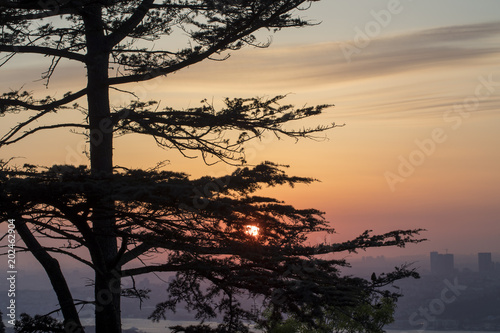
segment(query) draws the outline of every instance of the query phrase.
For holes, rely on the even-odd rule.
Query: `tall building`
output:
[[[453,274],[454,272],[454,254],[440,254],[437,252],[431,252],[430,255],[431,273],[440,275]]]
[[[493,270],[493,264],[492,260],[491,253],[478,253],[478,268],[479,272],[489,272]]]

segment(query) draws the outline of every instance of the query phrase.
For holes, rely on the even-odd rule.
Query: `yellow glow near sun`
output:
[[[259,227],[251,225],[248,225],[247,224],[245,233],[251,236],[256,237],[259,235]]]

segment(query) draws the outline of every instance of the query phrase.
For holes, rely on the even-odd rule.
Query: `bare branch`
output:
[[[61,49],[54,49],[49,47],[37,46],[10,45],[0,45],[0,52],[26,53],[32,53],[44,55],[50,55],[60,57],[85,63],[85,55]]]
[[[162,265],[153,265],[136,268],[126,269],[122,270],[121,275],[123,277],[135,276],[155,272],[174,272],[179,271],[185,269],[190,265],[183,265],[167,263]]]
[[[32,104],[18,99],[0,98],[0,113],[5,113],[9,107],[20,107],[31,110],[40,111],[50,111],[59,107],[63,106],[76,100],[86,95],[87,93],[87,88],[85,88],[75,93],[68,93],[62,98],[49,103],[43,104]]]
[[[131,261],[142,255],[153,248],[154,246],[151,244],[145,243],[141,243],[141,244],[124,253],[120,260],[118,264],[120,266],[122,266]]]
[[[151,8],[155,0],[143,0],[130,17],[120,25],[121,26],[108,36],[107,35],[107,40],[108,46],[110,50],[128,36],[131,32],[142,20]]]
[[[62,124],[57,124],[44,126],[40,126],[36,128],[27,131],[18,137],[14,139],[10,138],[15,134],[15,132],[10,134],[5,138],[5,137],[0,140],[0,146],[12,144],[17,142],[37,132],[42,130],[62,128],[70,127],[73,128],[81,128],[88,129],[88,125],[81,124],[77,123],[66,123]],[[21,127],[15,127],[17,128],[15,129],[19,128]]]

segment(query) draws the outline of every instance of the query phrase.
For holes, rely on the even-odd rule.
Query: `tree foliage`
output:
[[[0,50],[6,53],[3,64],[12,60],[17,53],[41,54],[52,59],[49,68],[42,76],[48,82],[61,61],[73,61],[87,66],[89,72],[98,71],[97,66],[116,69],[103,74],[105,81],[101,91],[124,83],[139,82],[172,73],[206,59],[225,59],[233,52],[247,45],[266,46],[270,42],[259,42],[255,34],[261,28],[276,30],[284,28],[306,26],[310,23],[293,14],[293,10],[314,2],[301,0],[259,1],[204,1],[182,0],[157,2],[152,0],[144,1],[41,1],[1,1],[0,23],[3,27]],[[242,144],[252,136],[260,136],[263,129],[273,129],[287,120],[300,119],[322,108],[307,108],[296,114],[286,112],[281,119],[275,116],[274,111],[282,112],[290,107],[273,108],[274,98],[269,101],[235,99],[225,101],[231,111],[221,110],[220,114],[214,114],[213,106],[207,105],[200,108],[178,111],[167,108],[162,112],[148,109],[152,105],[146,101],[136,101],[113,114],[106,115],[110,122],[105,125],[115,131],[147,134],[156,137],[160,145],[181,150],[196,150],[223,158],[244,157],[237,153]],[[90,84],[76,92],[68,92],[61,96],[45,96],[41,98],[30,92],[17,89],[4,93],[0,101],[0,114],[23,111],[27,119],[13,128],[0,141],[0,145],[12,144],[41,130],[67,127],[93,131],[92,124],[85,121],[81,123],[76,122],[60,123],[38,126],[36,122],[46,115],[68,108],[81,108],[80,103],[70,104],[87,95],[94,87]],[[176,37],[181,34],[188,37],[188,47],[171,49],[154,49],[154,43],[164,43],[166,38],[172,35]],[[243,129],[249,136],[244,135],[233,143],[222,140],[216,135],[227,128]],[[295,137],[308,135],[302,131],[279,131]],[[91,104],[83,110],[91,117]],[[258,111],[254,114],[247,111]]]
[[[397,298],[378,295],[374,297],[373,295],[366,295],[367,299],[354,306],[347,306],[340,308],[327,308],[322,316],[317,316],[314,320],[314,325],[301,321],[294,316],[289,317],[285,320],[271,321],[273,309],[271,307],[266,313],[270,321],[266,332],[271,333],[331,333],[335,332],[352,333],[380,333],[384,332],[383,327],[388,324],[394,321],[393,315],[396,307]]]
[[[16,333],[61,333],[65,332],[63,324],[56,319],[52,317],[48,316],[36,315],[33,317],[25,313],[21,313],[20,320],[17,321],[14,329]]]
[[[56,324],[66,332],[83,332],[76,303],[55,255],[65,255],[94,270],[94,301],[97,333],[121,333],[120,297],[146,298],[148,291],[122,287],[122,280],[154,272],[174,272],[176,278],[167,286],[168,296],[150,316],[158,321],[182,304],[193,310],[200,321],[213,318],[221,312],[223,320],[215,330],[219,332],[247,331],[244,321],[254,321],[268,328],[268,320],[256,310],[242,306],[242,297],[252,297],[273,309],[272,321],[284,313],[314,327],[316,318],[324,312],[358,308],[368,298],[378,294],[394,298],[398,295],[380,289],[398,279],[416,274],[406,266],[374,281],[341,275],[339,270],[349,264],[334,255],[373,247],[398,246],[419,242],[416,237],[420,230],[399,230],[375,236],[368,231],[349,242],[312,244],[306,242],[311,233],[334,233],[319,210],[295,208],[276,199],[259,195],[257,191],[266,186],[309,184],[315,179],[286,175],[284,166],[267,162],[251,167],[245,166],[244,144],[265,134],[309,139],[337,126],[334,122],[311,128],[293,129],[293,123],[322,113],[330,104],[299,108],[281,103],[284,96],[268,98],[226,98],[223,108],[216,108],[205,100],[197,107],[179,110],[169,107],[160,108],[156,101],[145,101],[119,87],[168,75],[204,60],[223,60],[246,45],[267,47],[271,39],[261,41],[256,37],[259,30],[278,31],[285,28],[313,25],[298,15],[316,0],[125,0],[51,0],[29,1],[0,0],[0,50],[3,56],[0,68],[22,54],[47,57],[51,60],[42,77],[47,87],[61,62],[75,63],[86,70],[86,78],[79,90],[45,96],[19,88],[3,93],[0,98],[0,115],[16,117],[17,122],[0,137],[0,147],[11,145],[37,133],[63,128],[81,131],[89,142],[89,166],[57,165],[46,167],[32,165],[14,166],[9,161],[0,163],[0,213],[3,219],[15,219],[16,229],[23,241],[19,249],[31,252],[44,268],[58,298],[64,321]],[[207,165],[221,160],[240,167],[225,177],[191,179],[187,174],[160,169],[138,170],[116,167],[113,162],[113,136],[138,133],[152,137],[161,148],[177,150],[186,157],[201,156]],[[123,105],[110,105],[110,92],[132,95]],[[175,327],[177,331],[208,331],[207,325],[187,328]],[[72,118],[50,117],[68,111],[84,115]],[[260,228],[258,237],[247,233],[248,225]],[[30,326],[33,318],[25,317],[20,325]],[[181,37],[186,37],[186,43],[178,46]],[[152,257],[157,259],[154,264],[144,260]],[[48,317],[34,317],[37,322]]]
[[[168,287],[169,299],[159,304],[150,317],[155,320],[166,319],[167,310],[174,311],[179,304],[185,304],[203,320],[214,318],[220,313],[226,314],[220,329],[232,332],[241,331],[241,320],[263,321],[258,314],[241,306],[240,302],[243,296],[264,297],[265,304],[272,305],[275,317],[285,313],[292,314],[302,322],[312,322],[323,312],[340,313],[350,308],[359,309],[373,293],[395,298],[398,294],[381,289],[402,277],[415,276],[415,272],[404,267],[372,281],[341,275],[339,269],[349,265],[344,259],[318,259],[320,255],[355,251],[372,247],[391,246],[403,246],[409,242],[418,242],[413,237],[419,230],[398,231],[372,236],[368,231],[349,242],[334,244],[304,245],[311,232],[333,232],[322,212],[312,209],[297,209],[272,198],[254,195],[260,187],[288,184],[309,183],[314,179],[287,176],[277,165],[268,162],[252,168],[240,168],[227,177],[190,179],[185,174],[158,170],[117,170],[111,179],[94,179],[86,167],[56,166],[44,169],[27,166],[15,169],[4,167],[2,173],[1,211],[7,216],[22,216],[25,223],[32,226],[32,232],[42,236],[63,241],[65,245],[57,247],[45,247],[45,251],[66,254],[93,268],[93,262],[72,254],[78,248],[96,246],[96,236],[88,228],[91,210],[87,197],[111,198],[115,202],[116,234],[122,241],[117,262],[122,268],[119,277],[124,278],[154,272],[176,272],[176,277]],[[165,263],[125,267],[140,255],[146,256],[151,254],[161,255]],[[248,225],[259,226],[259,236],[251,236],[245,231]],[[192,205],[193,200],[204,203],[203,209],[195,209]],[[364,316],[359,325],[370,325],[371,317]],[[207,184],[218,184],[209,192],[204,190]],[[203,191],[203,197],[196,196]]]

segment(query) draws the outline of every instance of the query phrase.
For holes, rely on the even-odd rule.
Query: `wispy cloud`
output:
[[[396,114],[415,115],[439,115],[469,94],[473,94],[476,77],[494,72],[494,79],[500,82],[500,66],[497,61],[500,51],[500,21],[469,25],[451,26],[410,32],[374,39],[357,54],[353,55],[351,63],[347,62],[340,47],[354,42],[348,40],[314,44],[303,44],[284,47],[273,46],[262,50],[248,49],[234,53],[230,59],[221,62],[209,61],[198,64],[170,76],[160,82],[146,85],[133,85],[122,88],[134,90],[137,86],[140,93],[147,92],[147,97],[185,106],[187,100],[194,103],[201,98],[267,95],[286,93],[296,93],[307,98],[309,103],[333,103],[337,105],[336,114],[391,116]],[[81,68],[65,67],[63,71],[56,73],[50,87],[52,91],[65,92],[68,87],[81,85]],[[9,71],[0,84],[5,87],[15,88],[33,79],[33,67]],[[495,95],[481,103],[481,110],[497,110],[500,106],[499,95]]]
[[[416,70],[455,66],[459,65],[468,66],[471,60],[483,59],[499,54],[500,50],[498,43],[500,35],[500,21],[480,24],[455,26],[438,28],[419,31],[388,37],[373,40],[367,47],[360,49],[359,54],[354,55],[351,63],[346,66],[342,58],[337,56],[337,61],[333,64],[331,74],[344,78],[356,79],[411,71]],[[347,43],[338,43],[339,47]],[[496,39],[496,43],[491,42]]]
[[[317,44],[303,44],[284,47],[272,47],[262,50],[248,49],[234,53],[230,59],[221,62],[209,61],[194,65],[188,69],[172,75],[162,81],[166,83],[172,82],[172,90],[189,92],[213,90],[231,95],[232,91],[256,93],[267,91],[295,92],[299,90],[316,90],[324,85],[344,84],[354,80],[367,79],[415,71],[470,67],[480,64],[497,62],[500,51],[500,21],[477,24],[442,27],[377,38],[370,41],[369,46],[359,49],[359,53],[353,55],[350,63],[347,62],[341,49],[341,45],[350,45],[355,46],[353,41],[335,41]],[[8,80],[1,80],[0,85],[14,88],[33,79],[33,68],[26,67],[4,72]],[[51,89],[61,81],[75,81],[75,71],[80,69],[74,69],[69,64],[52,81]]]
[[[444,27],[406,33],[372,40],[365,48],[360,49],[358,54],[353,55],[351,63],[347,62],[340,47],[354,42],[346,41],[272,48],[265,50],[250,50],[237,53],[225,63],[209,62],[193,66],[193,70],[179,74],[181,80],[198,81],[201,85],[224,86],[227,90],[227,83],[231,82],[232,88],[277,88],[289,89],[295,86],[313,88],[326,83],[344,82],[352,80],[366,79],[411,71],[459,66],[466,67],[476,64],[480,61],[485,62],[493,61],[493,57],[500,53],[500,21],[479,24]]]
[[[473,93],[478,77],[493,74],[494,80],[500,82],[500,66],[497,59],[500,54],[500,22],[453,26],[416,31],[375,39],[352,58],[349,64],[339,46],[350,41],[275,47],[262,50],[246,50],[235,53],[229,60],[222,62],[207,62],[195,65],[166,79],[164,93],[183,97],[197,95],[201,98],[213,96],[226,96],[267,95],[291,92],[306,98],[308,103],[332,103],[337,105],[334,115],[363,116],[375,116],[383,119],[407,117],[411,118],[432,116],[442,117],[443,113]],[[500,96],[496,93],[481,102],[478,112],[500,109]]]

